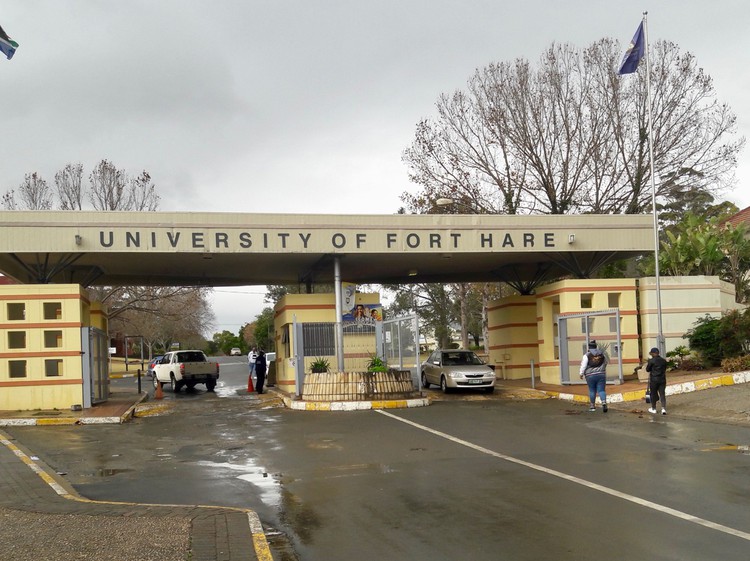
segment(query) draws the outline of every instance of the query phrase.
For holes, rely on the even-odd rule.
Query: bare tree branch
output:
[[[83,197],[82,184],[83,168],[82,164],[75,164],[67,163],[64,168],[56,173],[55,178],[56,188],[61,210],[82,210],[83,206]]]
[[[473,74],[465,91],[438,97],[436,118],[419,122],[413,143],[404,151],[403,160],[409,167],[411,180],[420,186],[418,193],[403,193],[402,199],[413,212],[430,212],[436,199],[446,197],[465,203],[478,213],[639,213],[649,209],[651,196],[646,92],[643,70],[634,76],[618,77],[613,70],[622,52],[618,42],[604,38],[581,51],[569,45],[552,44],[535,66],[523,59],[489,65]],[[667,202],[676,182],[715,194],[732,184],[737,155],[745,141],[735,137],[737,119],[727,106],[718,102],[711,82],[689,53],[681,53],[676,45],[661,40],[653,47],[652,62],[655,170],[659,196]]]

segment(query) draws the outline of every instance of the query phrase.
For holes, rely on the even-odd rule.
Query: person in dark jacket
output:
[[[587,383],[589,391],[590,406],[589,411],[593,412],[597,410],[595,404],[597,394],[599,395],[602,405],[602,410],[605,414],[608,410],[606,398],[606,368],[609,360],[606,354],[598,348],[596,340],[591,340],[588,345],[588,352],[583,355],[580,367],[580,377],[585,379]]]
[[[666,416],[666,394],[665,396],[667,361],[660,354],[659,348],[652,348],[650,352],[651,357],[648,361],[646,367],[646,371],[649,372],[649,383],[651,406],[648,411],[653,414],[657,413],[656,405],[657,401],[661,401],[661,414]]]
[[[258,394],[262,394],[266,376],[267,368],[267,363],[264,350],[260,349],[257,354],[255,361],[256,389]]]

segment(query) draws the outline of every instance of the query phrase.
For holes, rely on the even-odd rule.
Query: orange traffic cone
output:
[[[161,382],[157,381],[155,389],[154,398],[158,400],[163,399],[164,396]]]
[[[254,392],[255,391],[252,379],[252,374],[249,374],[248,381],[248,390],[247,388],[248,393]]]

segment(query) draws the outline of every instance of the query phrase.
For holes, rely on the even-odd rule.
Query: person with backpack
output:
[[[666,371],[668,365],[666,359],[661,356],[658,348],[654,347],[650,352],[651,357],[646,366],[646,371],[649,372],[649,385],[651,400],[651,406],[648,411],[653,414],[657,413],[656,405],[657,401],[661,401],[661,414],[666,416],[666,397],[665,393],[666,383]]]
[[[606,398],[606,368],[609,360],[605,353],[599,349],[596,340],[591,340],[588,345],[588,350],[582,357],[580,368],[580,378],[585,379],[588,387],[590,403],[589,411],[592,412],[596,411],[596,395],[598,394],[601,400],[603,413],[607,413],[608,409]]]

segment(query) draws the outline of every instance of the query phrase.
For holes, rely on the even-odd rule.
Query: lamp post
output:
[[[450,198],[439,198],[434,201],[435,206],[441,207],[454,206],[462,207],[468,210],[472,214],[478,214],[477,209],[472,206],[466,204],[455,200]]]

